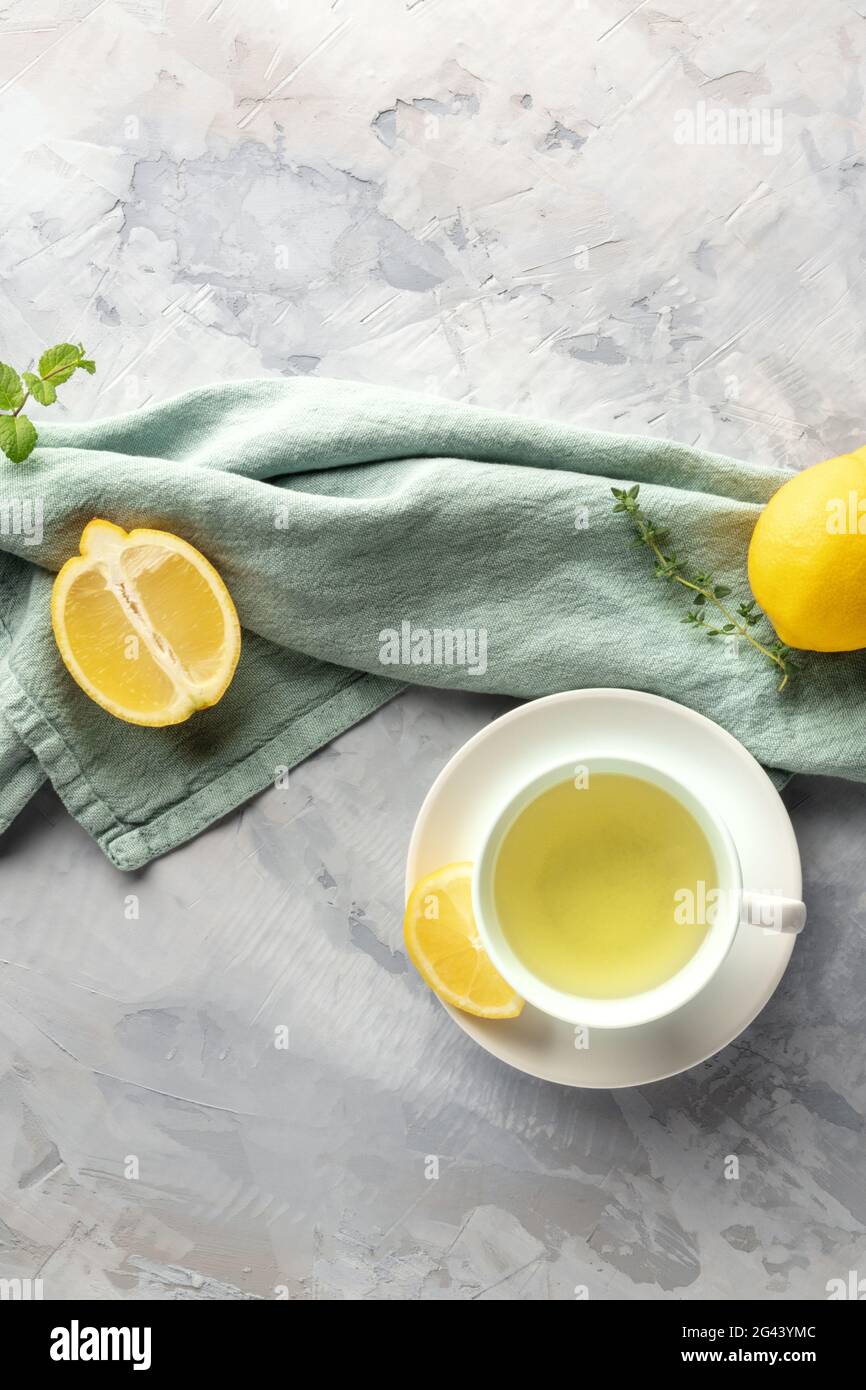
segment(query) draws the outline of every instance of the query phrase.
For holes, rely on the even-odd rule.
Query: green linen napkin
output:
[[[638,688],[672,697],[719,721],[769,767],[866,777],[866,663],[863,656],[812,658],[802,682],[779,696],[772,669],[745,645],[738,654],[683,627],[684,596],[654,578],[648,553],[631,547],[628,520],[611,512],[610,485],[640,481],[647,512],[670,529],[677,551],[746,597],[745,552],[758,511],[787,475],[657,439],[612,435],[337,380],[256,380],[198,390],[131,414],[87,424],[39,422],[40,445],[25,465],[0,464],[0,830],[6,827],[45,778],[117,867],[133,869],[185,841],[413,682],[530,697],[589,685]],[[92,517],[174,531],[198,546],[219,569],[234,597],[245,633],[237,678],[220,704],[177,727],[155,731],[124,725],[90,702],[65,673],[48,620],[52,573],[77,549],[81,529]]]

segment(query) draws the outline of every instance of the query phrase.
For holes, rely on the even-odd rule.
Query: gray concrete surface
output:
[[[64,400],[77,417],[114,413],[215,378],[312,372],[420,387],[465,400],[666,436],[767,462],[801,466],[862,442],[865,7],[860,3],[741,6],[546,1],[473,7],[438,0],[243,0],[7,0],[0,4],[0,357],[17,359],[62,336],[82,337],[100,368]],[[456,1029],[408,967],[401,948],[402,869],[411,822],[431,779],[453,751],[507,702],[414,690],[338,740],[246,809],[143,873],[125,878],[109,865],[45,790],[0,843],[0,1278],[43,1278],[45,1297],[554,1299],[826,1298],[827,1280],[865,1272],[866,789],[841,783],[795,781],[785,793],[801,841],[811,922],[776,997],[739,1042],[683,1077],[633,1092],[577,1093],[529,1080],[494,1063]]]

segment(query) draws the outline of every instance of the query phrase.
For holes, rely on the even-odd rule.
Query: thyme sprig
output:
[[[642,509],[639,502],[640,484],[635,484],[628,489],[611,488],[615,500],[613,510],[627,514],[632,521],[635,534],[635,545],[646,547],[654,557],[654,569],[657,577],[679,585],[690,594],[690,610],[681,621],[699,630],[710,639],[726,636],[739,636],[775,668],[778,675],[777,689],[783,692],[802,668],[791,656],[791,649],[780,641],[762,642],[751,630],[766,618],[753,599],[739,602],[734,612],[726,601],[733,591],[728,586],[715,583],[710,574],[703,572],[689,573],[683,561],[670,549],[668,532],[655,526]],[[715,609],[721,617],[712,621],[708,620],[708,609]]]

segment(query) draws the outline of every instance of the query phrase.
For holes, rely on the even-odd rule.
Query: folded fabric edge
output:
[[[46,777],[36,758],[22,744],[21,751],[26,755],[17,761],[13,769],[5,771],[2,784],[2,804],[0,804],[0,835],[5,832],[45,782]],[[17,736],[10,727],[9,732],[18,743]]]
[[[291,769],[343,732],[400,694],[406,685],[386,678],[359,673],[329,698],[288,725],[265,744],[207,784],[142,826],[131,827],[119,820],[89,784],[74,755],[9,670],[0,679],[0,703],[9,722],[35,755],[67,809],[119,870],[135,870],[183,844],[273,783],[277,766]]]
[[[792,778],[795,774],[793,772],[773,767],[765,766],[764,770],[777,791],[781,792]]]
[[[24,742],[9,720],[5,719],[0,710],[0,836],[5,832],[44,783],[46,779],[43,771],[28,745]],[[0,651],[3,655],[4,665],[11,643],[11,634],[0,612]]]

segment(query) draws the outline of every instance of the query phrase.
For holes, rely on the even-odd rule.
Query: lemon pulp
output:
[[[95,519],[82,532],[79,555],[67,561],[56,578],[52,593],[52,623],[57,644],[67,669],[82,689],[101,707],[122,721],[149,726],[164,726],[184,722],[194,711],[212,706],[223,696],[234,674],[240,651],[240,627],[232,598],[216,570],[200,552],[183,539],[165,531],[140,529],[128,533],[107,520]]]
[[[408,954],[424,980],[443,1000],[466,1012],[485,1018],[511,1018],[519,1016],[525,1003],[498,973],[483,948],[476,927],[471,900],[472,863],[459,862],[447,865],[422,878],[410,894],[404,921],[404,938]]]

